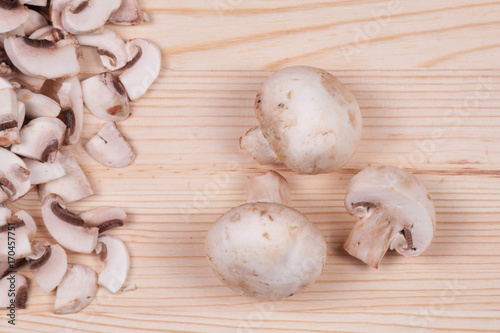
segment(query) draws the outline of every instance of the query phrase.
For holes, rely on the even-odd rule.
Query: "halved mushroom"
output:
[[[104,1],[94,0],[72,0],[64,8],[61,13],[61,19],[64,29],[73,34],[80,34],[94,31],[102,27],[109,18],[111,14],[119,8],[122,0],[108,0]]]
[[[40,200],[43,202],[46,196],[52,193],[59,195],[63,199],[65,203],[69,203],[81,200],[94,194],[94,192],[87,178],[76,160],[70,152],[66,150],[62,150],[58,156],[58,160],[64,168],[66,175],[58,179],[39,185],[38,190]]]
[[[130,109],[129,100],[125,89],[119,80],[110,72],[106,72],[92,77],[81,82],[82,87],[84,102],[90,112],[99,118],[108,121],[122,121],[126,119],[130,116]]]
[[[27,257],[31,252],[31,244],[28,235],[28,231],[25,222],[12,215],[6,222],[6,224],[0,225],[0,261],[8,261],[8,258],[18,259]],[[11,246],[13,239],[15,246]]]
[[[15,307],[21,309],[26,308],[26,304],[28,296],[28,284],[29,280],[22,275],[18,274],[9,274],[0,280],[0,307],[5,308],[11,306],[12,303],[14,303]]]
[[[129,54],[129,62],[125,70],[120,76],[120,80],[125,88],[130,99],[130,100],[135,101],[143,96],[159,75],[161,68],[161,50],[156,44],[149,40],[143,39],[132,39],[127,44],[127,50]]]
[[[110,206],[102,206],[95,209],[80,214],[80,218],[84,219],[86,227],[96,227],[99,229],[99,233],[102,233],[112,228],[123,226],[126,220],[127,215],[121,208]]]
[[[136,0],[122,0],[121,6],[112,14],[108,20],[108,22],[112,24],[123,25],[136,25],[144,23],[149,21],[149,16],[144,12],[140,8]]]
[[[14,201],[25,195],[30,190],[31,186],[29,178],[29,172],[25,164],[20,158],[10,151],[0,147],[0,189],[9,197],[9,201]]]
[[[57,289],[55,304],[55,314],[66,314],[75,313],[83,309],[91,303],[95,296],[98,289],[97,278],[97,274],[94,270],[87,266],[72,264],[68,264],[68,269]]]
[[[32,216],[25,211],[24,210],[20,210],[14,214],[14,218],[15,217],[24,222],[26,227],[28,238],[30,242],[34,239],[37,229],[36,223],[35,222]]]
[[[99,237],[97,246],[95,250],[101,261],[105,264],[103,271],[99,274],[98,283],[108,289],[112,293],[118,292],[123,286],[128,276],[130,265],[130,257],[126,246],[119,238],[112,236],[103,236]]]
[[[66,125],[67,129],[64,141],[67,144],[75,144],[79,141],[83,127],[84,115],[82,89],[79,79],[76,77],[71,77],[63,81],[59,90],[57,93],[62,110],[60,117]]]
[[[7,147],[16,144],[20,143],[19,131],[18,122],[19,117],[18,110],[17,98],[15,93],[13,89],[9,88],[0,89],[0,146]]]
[[[63,141],[66,131],[66,126],[62,121],[56,118],[46,117],[40,117],[32,120],[20,131],[21,143],[12,146],[11,151],[16,154],[43,162],[54,162]]]
[[[27,89],[17,89],[16,92],[18,100],[24,103],[26,110],[26,117],[33,119],[41,117],[51,117],[56,118],[59,114],[61,110],[60,106],[57,102],[50,98],[46,96],[41,94],[35,93]]]
[[[42,210],[42,215],[44,223],[52,237],[61,245],[65,248],[72,251],[82,253],[91,253],[96,247],[98,235],[98,228],[89,228],[84,225],[84,220],[75,214],[69,211],[65,208],[63,199],[55,194],[50,194],[44,199]]]
[[[348,213],[358,217],[359,219],[344,245],[347,252],[371,266],[377,268],[386,251],[390,248],[405,256],[418,256],[429,246],[434,236],[436,225],[436,217],[434,207],[426,189],[413,174],[398,168],[390,166],[380,166],[378,167],[369,167],[353,177],[348,187],[345,202]]]
[[[50,79],[77,75],[80,71],[80,65],[78,59],[78,47],[72,39],[65,39],[55,43],[48,40],[37,40],[24,37],[8,36],[4,41],[4,48],[9,58],[15,66],[24,74],[39,77]]]
[[[61,282],[67,270],[68,265],[66,252],[60,245],[36,241],[33,244],[33,254],[27,257],[29,267],[34,276],[35,279],[44,293],[48,293],[55,289]]]
[[[33,10],[29,10],[29,15],[27,20],[23,23],[22,27],[24,31],[27,36],[31,35],[33,32],[43,27],[48,26],[48,23],[46,19],[38,12]]]
[[[57,159],[52,163],[47,162],[43,163],[39,161],[27,158],[23,158],[23,159],[30,173],[30,181],[32,185],[43,184],[60,178],[66,175],[66,171],[58,159]]]
[[[118,168],[125,167],[131,164],[135,158],[135,154],[132,149],[132,148],[118,129],[115,123],[108,123],[86,144],[85,148],[90,155],[97,161],[102,164],[109,167]]]
[[[254,159],[261,164],[281,164],[281,162],[277,156],[274,152],[270,147],[268,142],[263,135],[259,127],[254,127],[249,130],[244,136],[240,138],[240,149],[244,149],[251,154]]]
[[[13,30],[19,27],[28,19],[29,15],[29,10],[24,6],[17,0],[0,0],[0,33],[5,33]]]
[[[76,36],[80,44],[86,46],[91,46],[96,48],[103,65],[109,70],[113,71],[121,68],[127,64],[128,59],[128,55],[125,43],[122,38],[113,31],[105,28],[102,31]]]

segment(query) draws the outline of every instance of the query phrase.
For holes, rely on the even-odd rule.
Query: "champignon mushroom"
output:
[[[14,218],[15,217],[20,220],[23,221],[26,227],[27,235],[30,242],[34,239],[37,229],[36,223],[35,222],[32,216],[25,211],[24,210],[20,210],[14,214]]]
[[[140,8],[136,0],[122,0],[121,6],[114,12],[113,12],[108,20],[108,22],[112,24],[123,25],[136,25],[144,23],[149,21],[149,16],[144,12]]]
[[[23,159],[30,173],[30,181],[32,185],[37,185],[46,183],[60,178],[66,175],[66,171],[58,159],[52,163],[47,162],[43,163],[32,159],[25,158]]]
[[[0,279],[10,274],[15,272],[23,266],[27,262],[25,258],[20,258],[22,259],[13,260],[15,261],[10,263],[8,262],[0,262]]]
[[[64,29],[73,34],[80,34],[94,31],[102,27],[109,18],[111,14],[119,8],[122,0],[108,0],[104,1],[94,0],[71,0],[64,8],[61,13],[61,21]]]
[[[4,47],[7,54],[12,63],[24,74],[39,77],[50,79],[77,75],[80,71],[80,65],[78,59],[78,47],[72,39],[65,39],[55,43],[48,40],[38,40],[17,36],[10,36],[4,39]]]
[[[44,199],[42,210],[42,215],[44,223],[52,237],[63,247],[74,252],[85,253],[91,253],[96,247],[98,235],[98,228],[89,228],[84,225],[84,220],[77,215],[69,211],[65,208],[63,199],[55,194],[50,194]]]
[[[67,271],[57,289],[55,304],[55,314],[67,314],[79,312],[91,303],[95,296],[98,290],[97,275],[95,271],[89,267],[83,265],[69,264]]]
[[[0,0],[0,33],[5,33],[13,30],[19,27],[28,19],[29,15],[29,10],[25,7],[17,0]]]
[[[62,150],[58,156],[58,160],[64,168],[66,175],[58,179],[39,185],[38,190],[40,200],[43,202],[46,196],[52,193],[59,195],[63,199],[65,203],[70,203],[84,199],[94,194],[94,192],[85,174],[72,154],[66,150]]]
[[[110,72],[106,72],[92,77],[81,82],[84,102],[90,112],[99,118],[108,121],[122,121],[126,119],[130,116],[130,109],[129,100],[125,89],[119,80]]]
[[[349,184],[345,200],[345,205],[348,213],[360,218],[343,246],[349,254],[363,261],[372,267],[377,268],[385,253],[390,248],[405,256],[418,256],[429,246],[434,236],[436,225],[436,217],[433,204],[425,188],[413,174],[398,168],[390,166],[368,167],[356,175]]]
[[[256,97],[255,110],[262,134],[268,142],[269,148],[260,140],[240,139],[245,144],[241,146],[250,151],[254,157],[269,155],[268,151],[272,149],[281,162],[296,172],[306,174],[315,174],[331,172],[345,165],[353,154],[360,140],[362,123],[360,109],[354,97],[338,79],[324,70],[312,67],[302,66],[284,68],[272,75],[265,81]],[[259,144],[251,147],[251,142]],[[253,130],[251,135],[258,135]],[[263,148],[264,152],[257,152]]]
[[[66,252],[60,245],[36,241],[33,244],[33,254],[27,257],[30,270],[38,284],[44,293],[48,293],[55,289],[61,282],[67,270],[68,265]]]
[[[102,31],[76,36],[80,44],[86,46],[91,46],[96,48],[103,65],[109,70],[113,71],[121,68],[127,64],[128,59],[128,55],[125,43],[121,37],[112,30],[104,28]]]
[[[10,83],[12,84],[15,89],[27,89],[31,91],[36,93],[40,92],[41,88],[42,88],[46,80],[47,79],[26,75],[22,73],[16,73],[14,76],[9,78]]]
[[[13,64],[12,63],[8,57],[3,46],[3,41],[1,37],[0,38],[0,77],[5,76],[11,75],[12,73]]]
[[[35,31],[43,27],[48,26],[48,23],[46,19],[38,12],[34,10],[29,10],[29,15],[27,19],[23,24],[22,27],[26,35],[30,35]]]
[[[254,159],[261,164],[279,164],[281,163],[278,157],[270,147],[262,132],[258,127],[254,127],[249,130],[244,136],[240,138],[240,149],[244,149],[251,154]]]
[[[10,151],[0,147],[0,189],[7,194],[9,201],[14,201],[25,195],[30,190],[31,186],[29,178],[29,172],[25,164],[20,158]]]
[[[250,202],[232,209],[220,217],[208,232],[205,244],[206,253],[210,264],[218,278],[238,293],[262,299],[278,299],[290,296],[302,290],[315,281],[322,271],[326,257],[326,243],[320,230],[298,211],[289,207],[288,185],[285,179],[277,173],[270,172],[265,175],[253,178],[249,185],[249,198]]]
[[[99,229],[99,233],[102,233],[112,228],[123,226],[126,220],[127,215],[121,208],[110,206],[102,206],[95,209],[80,214],[80,218],[81,218],[85,221],[85,225],[90,228],[92,227],[96,227]]]
[[[24,103],[23,103],[19,101],[17,102],[18,116],[18,130],[21,130],[24,124],[25,119],[26,115],[26,109]]]
[[[0,146],[7,147],[16,144],[20,143],[18,121],[19,117],[18,110],[17,98],[15,93],[13,89],[9,88],[0,89]]]
[[[126,246],[119,238],[112,236],[103,236],[99,237],[97,246],[95,250],[99,257],[100,261],[104,263],[104,270],[99,274],[98,283],[108,289],[112,293],[118,292],[123,286],[128,276],[130,265],[130,257]]]
[[[125,167],[131,164],[135,158],[135,154],[132,149],[132,148],[118,129],[115,123],[108,123],[86,144],[85,148],[90,155],[97,161],[102,164],[109,167],[118,168]]]
[[[11,306],[11,304],[14,304],[16,308],[25,309],[28,296],[28,279],[22,275],[18,274],[9,274],[0,280],[0,307],[5,308]]]
[[[43,162],[54,162],[65,136],[66,130],[65,124],[60,120],[56,118],[46,117],[40,117],[32,120],[21,130],[20,134],[21,140],[21,144],[15,144],[11,147],[11,151],[16,154]]]
[[[59,114],[61,110],[60,106],[57,102],[50,98],[46,96],[41,94],[35,93],[27,89],[17,89],[16,92],[18,100],[25,104],[26,116],[27,117],[32,119],[42,117],[49,117],[56,118]]]
[[[120,80],[125,88],[130,100],[134,101],[142,97],[157,78],[161,69],[161,50],[156,44],[149,40],[143,39],[132,39],[127,44],[127,51],[129,55],[129,62],[126,67],[126,69],[120,76]]]
[[[51,0],[50,3],[49,7],[50,19],[54,28],[56,28],[60,30],[64,30],[64,28],[61,21],[61,14],[66,5],[72,1],[70,0]]]
[[[9,257],[16,259],[24,258],[31,253],[31,246],[25,222],[12,215],[5,223],[6,224],[0,225],[0,261],[8,261]],[[13,238],[15,246],[11,247]]]
[[[60,88],[57,92],[58,99],[62,108],[62,111],[60,117],[66,125],[67,129],[64,143],[69,144],[75,144],[79,141],[83,127],[84,115],[82,88],[79,79],[76,77],[71,77],[62,81]]]
[[[33,32],[29,37],[30,39],[39,40],[43,39],[51,41],[55,43],[59,42],[59,41],[64,39],[65,37],[64,33],[59,29],[55,28],[52,26],[45,26]]]

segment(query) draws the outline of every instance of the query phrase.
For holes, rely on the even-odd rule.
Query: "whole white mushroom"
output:
[[[249,203],[236,207],[221,216],[209,230],[206,240],[206,254],[210,264],[219,279],[238,293],[262,299],[278,299],[290,296],[301,291],[316,280],[324,267],[326,256],[326,243],[320,230],[303,215],[289,206],[290,202],[287,181],[276,172],[269,172],[265,175],[254,177],[249,183]]]
[[[281,162],[296,172],[304,174],[316,174],[332,172],[344,166],[352,156],[361,138],[362,121],[360,109],[353,95],[337,78],[322,69],[305,66],[297,66],[283,69],[272,75],[265,81],[256,97],[255,110],[260,126],[249,131],[240,140],[240,148],[247,150],[259,163],[266,164]]]

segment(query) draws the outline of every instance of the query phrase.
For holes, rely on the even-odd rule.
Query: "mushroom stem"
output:
[[[248,202],[266,202],[277,203],[289,206],[291,205],[288,183],[285,178],[276,172],[270,171],[265,174],[253,177],[249,179],[248,192]]]
[[[271,148],[268,142],[263,135],[259,127],[254,127],[247,131],[247,132],[244,136],[240,138],[240,149],[246,150],[255,160],[261,164],[281,164],[281,162],[277,156]]]

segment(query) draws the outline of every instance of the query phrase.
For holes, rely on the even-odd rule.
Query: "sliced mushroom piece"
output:
[[[36,223],[35,222],[32,216],[25,211],[23,210],[22,210],[15,213],[14,216],[15,217],[24,222],[26,227],[27,231],[28,238],[30,242],[34,239],[37,229]]]
[[[0,89],[5,89],[10,88],[8,89],[13,89],[13,86],[12,85],[7,79],[0,77]]]
[[[0,261],[8,261],[8,258],[12,258],[17,259],[24,258],[31,253],[31,243],[28,236],[28,231],[25,222],[12,215],[7,221],[7,223],[0,226]],[[16,246],[10,247],[9,245],[12,241],[13,238]]]
[[[120,79],[127,92],[129,99],[134,101],[144,96],[147,91],[159,75],[161,68],[161,50],[156,44],[149,40],[143,39],[132,39],[127,44],[127,50],[129,54],[129,63],[126,67],[126,70],[121,74]]]
[[[26,111],[25,104],[19,101],[17,102],[18,110],[18,129],[21,130],[24,124],[25,119],[26,115]]]
[[[44,7],[47,6],[48,0],[21,0],[22,5],[23,4],[40,7]]]
[[[240,138],[240,149],[245,149],[255,160],[261,164],[281,164],[281,162],[277,156],[274,152],[270,147],[268,142],[263,135],[259,127],[254,127],[249,130],[244,136]]]
[[[35,93],[27,89],[17,89],[16,92],[18,100],[24,103],[26,110],[26,117],[32,119],[42,117],[49,117],[56,118],[61,111],[61,107],[57,102],[50,98],[46,96],[41,94]]]
[[[436,217],[434,207],[426,189],[413,174],[398,168],[390,166],[368,167],[356,175],[349,184],[345,201],[345,205],[348,213],[358,217],[359,219],[344,245],[347,252],[371,266],[377,268],[387,250],[392,249],[405,256],[418,256],[429,246],[434,236],[436,225]]]
[[[52,26],[45,26],[33,32],[29,37],[30,39],[39,40],[43,39],[51,41],[55,43],[59,41],[64,39],[65,37],[64,33],[59,29],[55,28]]]
[[[4,48],[9,58],[15,66],[24,74],[39,77],[50,79],[77,75],[80,71],[80,65],[78,59],[78,47],[72,39],[65,39],[55,43],[48,40],[36,40],[23,37],[9,36],[4,41]]]
[[[0,186],[0,204],[1,204],[8,200],[8,197],[7,192],[6,194]]]
[[[49,9],[50,17],[53,27],[62,30],[64,30],[64,28],[61,21],[61,14],[64,8],[67,4],[71,2],[71,0],[51,0]]]
[[[17,98],[15,93],[13,89],[9,88],[0,89],[0,146],[7,147],[16,144],[20,143],[20,135],[19,131],[18,122],[19,117],[18,110]]]
[[[79,312],[91,303],[95,296],[98,290],[97,277],[97,273],[89,267],[84,265],[68,264],[68,269],[57,289],[55,304],[55,314],[67,314]]]
[[[29,15],[29,10],[25,7],[17,0],[0,0],[0,33],[4,33],[9,32],[19,27],[28,19]]]
[[[125,167],[131,164],[134,160],[136,156],[132,149],[132,148],[118,129],[115,123],[108,123],[86,144],[85,148],[90,155],[97,161],[102,164],[109,167],[118,168]]]
[[[0,262],[0,279],[16,271],[26,264],[26,262],[27,262],[25,258],[21,258],[10,263],[8,262]]]
[[[126,246],[119,238],[112,236],[106,236],[108,235],[99,237],[96,252],[98,254],[101,261],[105,264],[103,271],[99,274],[98,283],[108,289],[112,293],[118,292],[124,285],[128,275],[130,267],[130,257]]]
[[[52,193],[59,195],[63,199],[65,203],[70,203],[84,199],[94,194],[94,192],[87,178],[76,160],[70,152],[66,150],[62,150],[58,156],[58,160],[61,164],[66,172],[66,176],[57,179],[44,184],[39,184],[38,191],[40,199],[43,202],[46,196]]]
[[[27,20],[23,23],[22,27],[24,31],[24,33],[28,36],[32,34],[35,31],[43,27],[48,26],[48,23],[46,19],[38,12],[33,10],[29,10],[29,15]]]
[[[61,282],[68,268],[67,256],[65,250],[60,245],[43,242],[35,241],[33,245],[33,254],[27,257],[29,267],[36,281],[44,293],[48,293],[55,289]]]
[[[64,143],[69,144],[75,144],[79,141],[83,127],[84,117],[84,108],[82,90],[80,80],[76,77],[71,77],[63,81],[60,88],[57,93],[57,94],[62,110],[60,117],[66,125],[67,129]]]
[[[0,307],[5,308],[11,306],[12,303],[14,303],[16,308],[25,309],[28,296],[28,286],[29,280],[24,276],[20,274],[9,274],[0,280]],[[14,288],[14,292],[10,291]]]
[[[80,34],[94,31],[102,27],[109,18],[111,14],[119,8],[122,0],[109,0],[105,1],[93,0],[72,0],[64,8],[61,13],[61,21],[64,29],[73,34]]]
[[[102,233],[112,228],[123,226],[126,220],[127,215],[121,208],[110,206],[102,206],[95,209],[80,214],[80,218],[84,219],[86,227],[96,227],[99,229],[99,233]]]
[[[50,194],[44,199],[42,210],[42,215],[44,223],[52,237],[63,247],[74,252],[85,253],[91,253],[96,247],[98,235],[98,228],[89,228],[84,225],[84,220],[75,214],[69,211],[65,208],[63,199],[56,194]]]
[[[14,201],[25,195],[30,190],[31,186],[29,178],[29,172],[25,164],[20,158],[10,151],[0,147],[0,189],[8,195],[10,201]]]
[[[121,83],[111,72],[106,72],[82,81],[82,87],[84,102],[90,112],[99,118],[108,121],[122,121],[126,119],[130,116],[130,109],[129,100],[125,89]]]
[[[76,36],[81,46],[82,45],[96,47],[103,65],[109,70],[113,71],[121,68],[127,64],[128,59],[128,55],[125,43],[121,37],[112,30],[104,28],[102,31]]]
[[[16,73],[13,77],[9,78],[10,83],[12,84],[15,89],[27,89],[31,91],[36,93],[40,92],[40,91],[44,84],[46,80],[42,78],[35,77],[23,74],[24,73]]]
[[[27,158],[23,158],[23,162],[24,161],[30,173],[30,181],[32,185],[37,185],[46,183],[60,178],[65,176],[66,172],[64,168],[58,159],[52,163],[47,162],[43,163],[39,161]]]
[[[46,117],[40,117],[32,120],[21,130],[20,134],[21,140],[21,144],[16,144],[11,147],[11,151],[16,154],[43,162],[54,162],[63,141],[66,131],[66,126],[62,121],[56,118]]]
[[[13,71],[13,65],[9,58],[8,57],[3,46],[3,39],[5,38],[0,37],[0,77],[11,75]]]
[[[136,0],[122,0],[121,6],[112,14],[108,20],[108,22],[112,24],[123,25],[136,25],[144,23],[149,22],[149,16],[144,12],[140,8]]]

